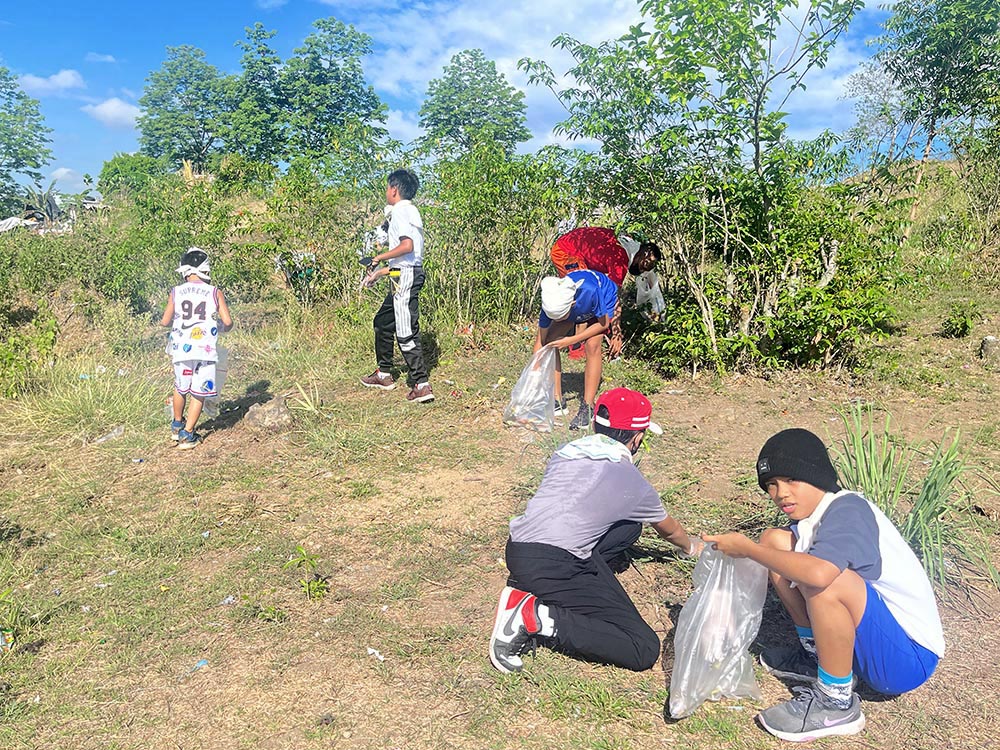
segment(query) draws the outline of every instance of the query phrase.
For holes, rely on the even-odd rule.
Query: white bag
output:
[[[757,699],[762,697],[754,677],[751,657],[748,651],[760,627],[763,605],[767,589],[767,570],[749,558],[732,558],[707,547],[698,560],[693,575],[694,591],[681,611],[676,628],[674,642],[674,665],[670,684],[669,707],[671,717],[680,718],[690,715],[707,699],[717,701],[724,697],[747,697]]]
[[[512,392],[510,401],[503,414],[504,423],[517,425],[541,432],[551,432],[554,428],[554,380],[557,351],[552,347],[542,347],[532,358],[521,374]]]
[[[205,399],[203,407],[203,412],[207,418],[214,418],[219,416],[220,410],[221,397],[228,373],[228,350],[220,346],[217,349],[218,359],[216,363],[216,395]]]
[[[667,308],[661,291],[658,277],[655,271],[646,271],[635,278],[636,294],[636,305],[648,318],[655,319]]]

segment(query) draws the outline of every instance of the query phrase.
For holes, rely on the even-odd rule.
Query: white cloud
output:
[[[100,63],[116,63],[117,61],[113,55],[93,52],[88,52],[85,56],[84,60],[87,62]]]
[[[419,124],[419,116],[416,111],[406,112],[394,109],[390,109],[387,117],[386,126],[391,137],[400,141],[405,144],[410,143],[423,134],[423,130]]]
[[[37,94],[41,95],[59,93],[72,89],[81,88],[87,88],[84,79],[76,70],[64,69],[48,77],[42,77],[29,74],[20,77],[19,82],[24,91],[30,94]]]
[[[63,167],[59,167],[51,172],[50,179],[56,181],[58,189],[65,192],[80,192],[86,187],[82,175],[74,169]]]
[[[95,105],[91,104],[83,106],[81,110],[105,125],[112,128],[135,128],[135,122],[141,111],[137,106],[114,97]]]
[[[564,32],[585,43],[595,44],[620,36],[641,19],[637,3],[632,0],[560,0],[484,0],[477,4],[438,0],[419,4],[391,2],[387,0],[366,0],[364,7],[392,8],[390,12],[376,14],[379,19],[392,18],[391,23],[359,20],[356,27],[373,37],[377,52],[365,62],[367,79],[381,96],[396,100],[402,110],[418,110],[431,80],[440,77],[453,55],[465,49],[482,49],[487,58],[492,59],[511,84],[525,93],[528,125],[536,140],[547,143],[553,126],[566,115],[549,91],[527,84],[527,77],[517,69],[517,61],[523,57],[543,58],[559,76],[573,64],[568,53],[550,47],[552,40]],[[361,0],[322,0],[329,5],[360,5]]]

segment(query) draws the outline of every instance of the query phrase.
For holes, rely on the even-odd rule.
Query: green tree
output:
[[[288,105],[281,78],[282,61],[267,42],[277,33],[266,30],[260,22],[246,29],[246,41],[237,43],[244,53],[241,59],[242,72],[232,87],[231,111],[224,137],[226,151],[239,154],[254,162],[276,164],[286,157],[287,150],[286,135],[288,119]]]
[[[831,155],[835,139],[827,133],[811,143],[796,143],[787,138],[785,105],[804,85],[809,72],[824,65],[833,45],[862,4],[861,0],[749,0],[736,6],[728,0],[647,0],[640,6],[647,20],[618,39],[592,47],[564,35],[553,43],[573,55],[572,83],[565,87],[545,62],[522,60],[531,81],[550,87],[568,112],[557,130],[575,139],[595,139],[602,144],[593,166],[602,173],[596,197],[618,215],[623,228],[642,231],[671,255],[673,269],[666,326],[654,327],[649,335],[658,350],[669,352],[672,369],[686,355],[692,367],[702,362],[724,366],[752,360],[826,363],[843,356],[862,335],[880,325],[886,313],[875,251],[881,242],[865,235],[868,225],[857,218],[850,189],[827,189],[843,172],[843,159]],[[795,312],[796,327],[782,324]]]
[[[371,37],[332,17],[314,22],[315,32],[306,37],[303,46],[296,49],[282,71],[281,84],[288,97],[290,158],[323,156],[331,150],[340,130],[350,122],[368,125],[385,120],[384,107],[372,88],[366,83],[362,67],[362,59],[371,52]]]
[[[143,111],[138,120],[140,134],[139,141],[142,153],[155,158],[162,158],[176,168],[184,160],[190,161],[197,172],[203,171],[212,153],[218,151],[220,135],[226,127],[229,96],[232,81],[223,77],[214,66],[205,61],[205,53],[200,49],[187,45],[167,48],[167,58],[159,70],[151,73],[139,103]]]
[[[162,163],[153,157],[142,154],[117,153],[104,164],[98,178],[98,190],[105,196],[118,191],[139,191],[146,187],[157,177],[163,174],[165,170]]]
[[[16,196],[21,192],[14,180],[17,175],[24,175],[37,182],[41,180],[40,169],[52,158],[48,146],[50,129],[46,127],[37,102],[22,91],[12,73],[6,67],[0,66],[0,207],[6,212],[16,205]]]
[[[526,125],[524,94],[511,86],[503,75],[497,72],[494,62],[486,58],[480,49],[462,51],[451,58],[450,64],[445,66],[442,77],[431,81],[423,104],[420,110],[420,125],[426,132],[420,142],[431,150],[468,152],[478,136],[482,135],[495,141],[508,152],[512,152],[517,144],[531,138]]]
[[[949,123],[960,121],[971,123],[1000,95],[1000,5],[994,0],[900,0],[884,25],[884,33],[876,42],[876,59],[889,74],[901,93],[905,120],[919,126],[923,132],[924,147],[915,182],[918,188],[935,142]],[[913,220],[917,206],[915,202],[910,216]]]

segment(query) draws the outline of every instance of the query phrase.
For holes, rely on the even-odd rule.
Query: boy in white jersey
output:
[[[216,366],[218,359],[217,343],[219,334],[232,329],[233,321],[222,290],[210,284],[210,265],[207,253],[193,246],[185,253],[177,270],[186,281],[172,289],[160,324],[171,328],[169,351],[172,356],[175,378],[175,389],[172,402],[173,418],[171,425],[172,438],[177,441],[179,449],[193,449],[200,440],[193,430],[201,414],[205,399],[217,395]],[[188,394],[192,398],[184,421],[183,414]]]
[[[946,647],[932,587],[918,559],[883,512],[859,494],[841,489],[822,440],[805,429],[789,429],[770,437],[760,452],[756,466],[759,485],[792,523],[789,527],[766,530],[757,544],[741,534],[705,535],[704,542],[733,557],[748,557],[769,568],[771,583],[795,625],[801,643],[793,648],[766,649],[761,655],[761,665],[776,676],[812,684],[795,689],[795,698],[761,712],[757,718],[767,731],[787,741],[807,741],[824,736],[856,734],[866,726],[858,696],[853,692],[854,674],[880,693],[894,695],[914,690],[930,677]]]

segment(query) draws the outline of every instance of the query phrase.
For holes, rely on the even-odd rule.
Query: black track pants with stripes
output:
[[[373,323],[375,335],[375,352],[379,369],[383,372],[389,372],[392,366],[394,341],[398,343],[408,370],[407,383],[411,386],[428,381],[429,377],[422,351],[419,334],[419,294],[426,278],[421,267],[400,268],[399,282],[391,282],[391,288],[374,318]]]

